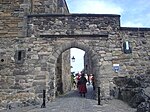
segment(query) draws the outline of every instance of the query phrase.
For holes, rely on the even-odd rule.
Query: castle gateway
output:
[[[91,59],[92,65],[91,63],[92,68],[91,72],[95,75],[96,81],[96,87],[101,87],[101,97],[109,97],[109,89],[113,78],[116,77],[128,76],[128,77],[147,73],[150,69],[150,28],[140,28],[120,27],[120,15],[102,14],[70,14],[65,1],[63,0],[0,0],[0,86],[0,101],[7,100],[7,101],[24,100],[35,98],[41,98],[43,90],[46,90],[46,96],[49,100],[53,100],[58,94],[65,93],[71,89],[70,74],[70,48],[78,48],[85,51],[87,56]]]

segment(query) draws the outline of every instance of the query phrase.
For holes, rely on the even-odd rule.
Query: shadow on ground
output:
[[[57,97],[58,98],[66,98],[75,97],[79,97],[88,99],[95,100],[95,95],[96,95],[94,90],[93,89],[92,85],[87,85],[87,92],[85,96],[86,97],[80,96],[78,89],[76,88],[70,91],[64,95]]]

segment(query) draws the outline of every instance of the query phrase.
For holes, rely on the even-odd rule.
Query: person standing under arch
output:
[[[78,86],[79,92],[82,97],[82,94],[85,98],[85,94],[87,93],[87,86],[86,88],[87,79],[85,77],[84,73],[82,73],[81,77],[78,82]]]
[[[93,86],[93,90],[95,90],[95,80],[94,73],[91,78],[92,86]]]

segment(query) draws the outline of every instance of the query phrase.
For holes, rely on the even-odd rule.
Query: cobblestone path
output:
[[[136,112],[136,110],[132,108],[131,108],[126,104],[123,102],[119,100],[109,100],[106,104],[98,105],[96,100],[94,100],[92,87],[90,86],[88,86],[88,93],[87,93],[85,98],[80,96],[77,90],[73,90],[67,94],[58,98],[53,102],[50,102],[46,104],[46,108],[40,108],[40,106],[38,106],[35,108],[26,108],[19,110],[12,110],[8,112]]]

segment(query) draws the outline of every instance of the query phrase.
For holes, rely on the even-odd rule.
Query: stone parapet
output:
[[[32,25],[28,31],[28,35],[30,36],[35,35],[33,36],[48,35],[107,35],[109,31],[113,30],[115,31],[119,29],[120,27],[120,16],[118,15],[110,15],[90,14],[66,14],[68,15],[62,14],[42,14],[40,15],[28,15],[28,25]]]

